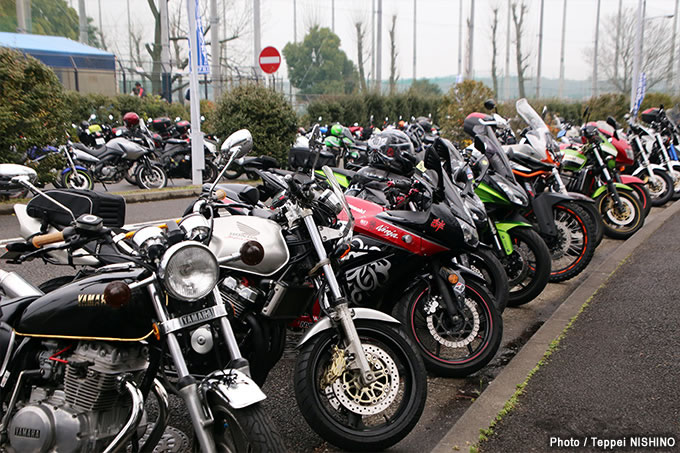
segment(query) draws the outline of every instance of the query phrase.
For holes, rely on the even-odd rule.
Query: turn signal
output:
[[[215,195],[214,195],[217,200],[222,200],[226,198],[226,193],[224,190],[220,189],[219,189],[215,191]]]
[[[457,284],[459,280],[459,278],[457,274],[453,273],[451,274],[449,274],[448,279],[449,283],[453,285]]]
[[[128,285],[121,281],[115,281],[110,283],[105,287],[104,294],[104,301],[109,305],[115,308],[119,308],[128,304],[131,298],[131,291]]]
[[[255,241],[248,241],[243,244],[240,249],[241,261],[245,264],[251,266],[257,265],[263,260],[264,256],[264,248],[259,242]]]

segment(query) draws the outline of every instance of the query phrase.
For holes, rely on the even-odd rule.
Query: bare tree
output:
[[[498,93],[497,56],[498,52],[497,45],[497,33],[499,24],[499,20],[498,16],[499,12],[499,7],[496,5],[491,8],[492,14],[493,15],[491,27],[492,61],[492,67],[491,69],[493,85],[494,95],[498,97]]]
[[[598,64],[612,88],[623,94],[630,94],[635,50],[635,39],[633,39],[637,32],[637,15],[635,9],[625,9],[622,13],[620,31],[622,37],[632,37],[628,39],[624,38],[619,41],[618,62],[615,54],[617,31],[615,27],[611,28],[606,27],[602,29],[602,41],[598,50]],[[652,88],[667,78],[667,60],[671,50],[671,35],[662,20],[646,20],[644,28],[644,41],[647,45],[643,47],[641,69],[646,75],[648,89]],[[593,61],[594,48],[589,48],[584,51],[586,59],[591,65]],[[603,23],[616,23],[618,14],[612,14]]]
[[[365,72],[364,65],[368,60],[369,56],[364,55],[364,47],[366,36],[366,29],[362,21],[355,21],[355,27],[357,35],[357,63],[359,71],[360,84],[360,88],[361,92],[366,92],[367,90]]]
[[[394,94],[396,91],[396,83],[399,77],[397,70],[397,66],[396,59],[398,55],[395,38],[396,22],[397,17],[395,13],[391,18],[391,26],[388,33],[390,41],[390,69],[389,86],[389,90],[390,94]]]
[[[512,16],[516,34],[515,40],[516,48],[516,57],[517,73],[519,88],[519,94],[520,98],[526,98],[525,91],[525,74],[528,68],[529,53],[524,54],[522,48],[521,40],[525,32],[525,22],[524,22],[528,8],[524,0],[521,1],[521,3],[516,1],[511,4]]]

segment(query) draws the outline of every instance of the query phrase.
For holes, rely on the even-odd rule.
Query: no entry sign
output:
[[[263,72],[268,74],[272,74],[277,71],[280,66],[281,62],[281,56],[278,50],[271,46],[263,48],[259,56],[259,64]]]

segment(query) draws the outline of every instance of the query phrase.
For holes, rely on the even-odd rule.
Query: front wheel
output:
[[[348,356],[343,337],[334,329],[325,330],[308,341],[302,348],[296,360],[294,386],[296,399],[302,414],[311,428],[327,441],[345,450],[362,451],[376,451],[385,449],[397,443],[411,431],[420,418],[424,408],[427,394],[427,380],[423,362],[415,347],[399,328],[386,323],[370,320],[356,320],[355,325],[367,359],[376,377],[373,383],[364,386],[357,370],[352,368],[353,361]]]
[[[427,368],[437,375],[449,377],[464,377],[481,369],[493,359],[501,343],[503,327],[501,316],[494,306],[493,298],[485,287],[466,277],[463,307],[454,317],[449,314],[435,285],[430,285],[430,281],[422,281],[404,296],[395,309],[395,314],[419,348]],[[452,290],[451,297],[455,297]]]
[[[651,210],[652,206],[651,201],[651,195],[649,191],[645,185],[641,183],[636,183],[630,184],[628,184],[633,190],[635,195],[640,203],[642,209],[643,215],[646,218]]]
[[[672,199],[673,195],[673,181],[666,171],[659,169],[654,169],[651,177],[647,176],[645,183],[651,197],[651,205],[657,207],[662,206]]]
[[[77,169],[75,172],[71,170],[63,174],[61,182],[63,187],[68,188],[86,190],[93,190],[94,184],[92,177],[88,171],[80,169]]]
[[[503,265],[493,252],[479,248],[466,254],[467,258],[467,262],[462,263],[470,268],[484,283],[493,297],[497,311],[502,314],[507,305],[509,296],[509,288],[508,279]]]
[[[585,210],[575,203],[559,203],[553,206],[553,216],[557,233],[556,237],[546,240],[552,258],[550,278],[549,282],[560,282],[568,280],[580,274],[590,262],[594,254],[596,246],[594,239],[594,225],[590,223],[589,217]]]
[[[604,224],[605,234],[610,237],[616,239],[626,239],[631,236],[641,228],[644,223],[644,219],[640,205],[636,197],[627,191],[622,190],[618,190],[618,194],[621,203],[618,209],[615,205],[614,199],[611,193],[605,192],[597,198],[596,203],[603,219]]]
[[[551,270],[551,258],[549,250],[542,238],[532,228],[516,227],[511,229],[509,233],[513,246],[513,253],[505,256],[502,260],[509,280],[510,292],[508,306],[518,306],[530,302],[540,294],[549,282]]]
[[[155,164],[148,165],[140,165],[136,173],[136,177],[139,187],[143,189],[159,189],[165,187],[167,183],[167,176],[163,168]]]
[[[594,228],[592,237],[594,241],[596,248],[600,244],[604,236],[604,226],[603,222],[602,217],[595,203],[593,202],[579,202],[575,202],[582,208],[588,219]]]
[[[286,450],[281,436],[274,426],[264,407],[259,403],[239,409],[233,409],[214,395],[209,395],[210,407],[214,417],[213,436],[217,453],[248,452],[252,453],[285,452]]]

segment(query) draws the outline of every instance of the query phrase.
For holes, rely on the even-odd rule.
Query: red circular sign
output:
[[[263,72],[268,74],[272,74],[277,71],[281,63],[281,55],[277,49],[271,46],[267,46],[260,52],[259,59],[259,64]]]

